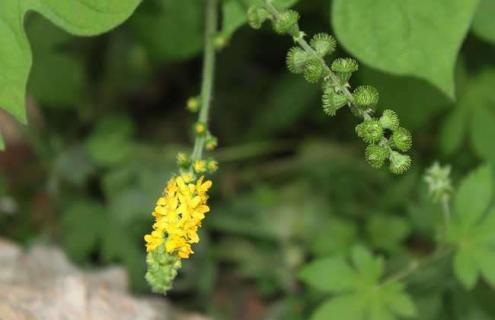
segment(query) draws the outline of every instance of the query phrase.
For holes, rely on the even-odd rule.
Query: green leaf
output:
[[[304,267],[300,272],[299,277],[302,281],[315,288],[324,291],[336,293],[339,293],[351,290],[354,285],[354,273],[352,269],[343,258],[339,257],[323,258],[312,262]]]
[[[466,108],[455,108],[454,111],[449,114],[443,125],[440,135],[441,147],[443,152],[447,154],[451,154],[460,148],[464,138],[467,131],[467,126],[466,117],[468,113]]]
[[[454,207],[457,215],[463,225],[471,225],[474,223],[478,222],[482,215],[486,210],[492,198],[492,171],[490,166],[483,166],[473,172],[465,178],[464,178],[459,187],[454,199]]]
[[[316,309],[315,313],[311,316],[311,320],[324,320],[335,319],[358,320],[364,320],[365,312],[364,308],[363,303],[358,296],[354,295],[345,295],[338,297],[334,298],[326,302]]]
[[[64,237],[63,245],[71,257],[78,261],[82,261],[88,257],[88,256],[95,247],[100,235],[104,228],[105,210],[101,205],[95,202],[85,201],[73,203],[64,213],[62,222],[64,229],[63,239]]]
[[[5,146],[3,138],[1,134],[1,131],[0,133],[0,151],[4,150],[5,148]]]
[[[203,44],[203,12],[204,2],[195,0],[148,0],[139,8],[135,16],[130,20],[130,24],[138,41],[147,49],[151,59],[158,61],[165,61],[187,59],[192,57],[200,52]]]
[[[70,35],[38,16],[34,16],[30,21],[28,28],[28,33],[33,52],[33,64],[31,76],[29,82],[29,87],[33,95],[37,101],[49,107],[66,107],[74,104],[81,99],[85,79],[85,75],[82,62],[80,61],[66,49],[68,43],[72,39]]]
[[[460,97],[452,112],[447,118],[442,128],[441,137],[442,148],[445,153],[451,154],[460,148],[467,134],[469,133],[471,143],[476,154],[482,159],[492,161],[494,158],[493,148],[487,147],[487,144],[495,139],[495,133],[489,121],[495,117],[495,99],[493,95],[493,85],[495,82],[495,69],[487,69],[472,77],[468,78],[464,85],[459,86],[460,92]]]
[[[10,0],[3,0],[0,4],[0,71],[0,105],[20,121],[26,123],[26,117],[24,109],[25,103],[25,90],[32,59],[28,41],[23,26],[26,12],[32,10],[37,11],[59,26],[73,34],[89,36],[102,33],[123,22],[134,11],[140,0],[123,0],[119,1],[109,0],[34,0],[30,1]]]
[[[471,141],[474,149],[477,154],[482,158],[495,164],[495,152],[494,143],[495,133],[495,108],[491,110],[487,108],[476,108],[472,117],[471,132]]]
[[[454,258],[454,271],[455,275],[463,285],[465,288],[470,290],[473,289],[476,284],[478,277],[479,273],[477,265],[475,260],[469,249],[460,249],[456,254]]]
[[[472,27],[472,31],[478,36],[483,39],[487,41],[495,44],[495,21],[493,17],[495,16],[495,0],[481,0],[473,20]]]
[[[398,113],[401,120],[402,126],[412,129],[421,128],[429,120],[445,108],[449,104],[449,99],[438,89],[424,80],[408,76],[399,76],[386,73],[367,67],[362,66],[357,76],[362,84],[372,84],[380,91],[380,105],[386,108],[391,108]]]
[[[361,246],[357,246],[352,249],[351,255],[352,261],[355,268],[360,277],[360,281],[365,285],[367,285],[378,282],[383,273],[383,259],[380,257],[375,257],[365,248]]]
[[[126,116],[110,116],[100,121],[86,142],[85,146],[88,153],[95,162],[102,166],[113,165],[127,159],[132,153],[133,144],[131,139],[134,129],[132,122]]]
[[[373,214],[367,222],[366,229],[371,241],[376,247],[390,251],[396,250],[400,247],[401,243],[410,233],[410,227],[407,220],[402,217],[392,215],[380,214]]]
[[[478,4],[478,0],[404,0],[400,1],[372,0],[351,1],[347,0],[334,0],[332,11],[332,22],[337,36],[345,48],[355,55],[361,61],[380,70],[399,75],[415,76],[427,80],[439,88],[449,97],[454,98],[454,69],[458,53]]]

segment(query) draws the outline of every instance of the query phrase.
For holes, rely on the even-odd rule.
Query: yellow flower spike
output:
[[[210,180],[205,181],[203,175],[196,180],[189,174],[183,174],[170,179],[164,192],[163,196],[158,199],[156,207],[152,214],[155,218],[152,232],[144,236],[147,251],[151,252],[160,248],[168,254],[173,255],[181,259],[189,258],[193,253],[191,245],[200,241],[198,234],[198,230],[205,215],[210,209],[207,204],[208,197],[206,193],[213,184]]]
[[[207,171],[206,161],[204,160],[197,160],[193,162],[193,168],[196,173],[203,173]]]

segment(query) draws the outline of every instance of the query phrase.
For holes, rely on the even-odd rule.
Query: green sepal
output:
[[[273,20],[273,27],[275,32],[281,34],[287,34],[295,37],[299,35],[299,29],[298,22],[300,17],[299,13],[293,10],[287,10],[279,14],[277,18]]]
[[[334,116],[338,110],[344,106],[348,102],[346,97],[342,94],[335,91],[333,87],[329,86],[324,89],[322,96],[322,106],[325,113],[330,116]]]

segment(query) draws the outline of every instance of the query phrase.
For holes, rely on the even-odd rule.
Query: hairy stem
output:
[[[198,118],[198,121],[207,124],[212,97],[212,93],[214,84],[215,54],[214,38],[217,32],[218,26],[218,11],[218,0],[205,0],[206,4],[204,43],[203,68],[202,75],[202,81],[200,97],[201,97],[201,106]],[[196,137],[191,158],[194,161],[202,158],[206,137],[203,135]]]
[[[296,43],[304,50],[311,55],[321,63],[326,72],[327,76],[335,90],[344,94],[347,99],[348,104],[353,111],[358,112],[358,114],[366,120],[370,119],[369,112],[370,114],[371,110],[367,110],[363,111],[356,105],[354,101],[354,97],[348,88],[349,87],[348,83],[342,83],[338,76],[333,72],[327,64],[323,57],[317,54],[317,53],[308,43],[304,38],[304,32],[299,32],[299,36],[293,38]],[[271,3],[271,0],[264,0],[265,6],[275,19],[279,19],[280,15],[280,11]]]

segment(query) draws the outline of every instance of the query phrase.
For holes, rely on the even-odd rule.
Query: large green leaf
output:
[[[332,14],[332,22],[337,36],[343,45],[347,49],[362,61],[380,70],[399,75],[409,75],[425,79],[434,84],[450,97],[454,97],[454,69],[458,52],[466,34],[479,0],[403,0],[399,1],[379,0],[334,0]]]
[[[37,11],[59,26],[73,34],[86,36],[99,34],[112,28],[124,21],[135,9],[141,0],[6,0],[1,0],[0,5],[0,105],[22,122],[26,122],[26,117],[24,109],[25,101],[25,89],[32,61],[30,47],[23,27],[26,11]]]
[[[495,12],[495,0],[480,0],[480,4],[473,20],[472,29],[475,34],[481,38],[485,40],[495,44],[495,18],[494,20]]]

